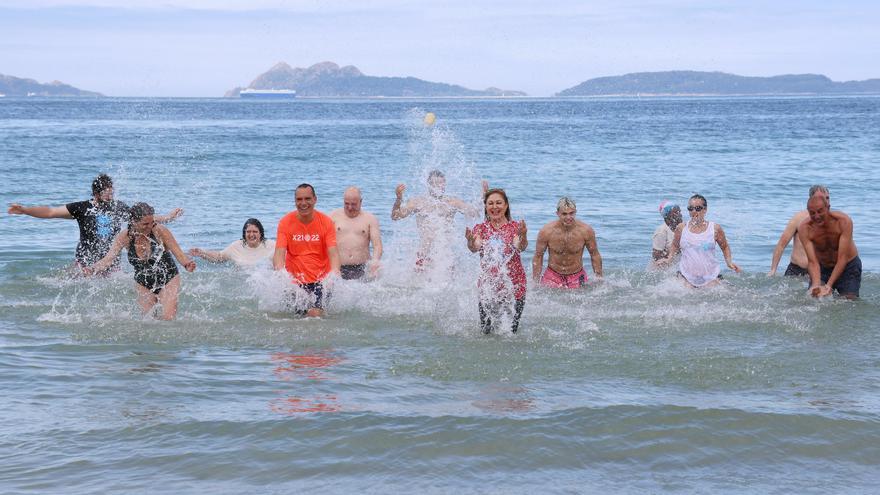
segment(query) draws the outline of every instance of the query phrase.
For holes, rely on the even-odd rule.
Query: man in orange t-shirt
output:
[[[288,213],[279,222],[276,240],[276,246],[273,262],[275,270],[286,269],[300,286],[313,296],[313,300],[305,314],[311,317],[323,317],[324,288],[323,280],[332,272],[338,275],[340,271],[340,261],[336,245],[335,225],[330,217],[314,209],[317,199],[313,186],[304,183],[297,186],[295,193],[296,211]]]

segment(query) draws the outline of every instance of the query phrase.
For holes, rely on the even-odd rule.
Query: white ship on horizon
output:
[[[296,97],[296,91],[289,89],[259,89],[247,88],[240,91],[239,96],[242,98],[276,99],[290,99]]]

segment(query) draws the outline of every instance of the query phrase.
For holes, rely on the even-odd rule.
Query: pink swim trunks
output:
[[[578,288],[585,287],[588,280],[587,275],[583,268],[579,271],[572,274],[564,275],[557,272],[548,267],[541,279],[541,285],[548,287],[557,288],[575,289]]]

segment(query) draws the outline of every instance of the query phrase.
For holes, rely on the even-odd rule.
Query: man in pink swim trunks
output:
[[[598,249],[594,229],[589,225],[576,219],[576,203],[571,199],[563,196],[557,204],[557,214],[559,219],[546,224],[538,234],[532,266],[533,280],[547,287],[572,289],[586,286],[588,278],[583,266],[583,258],[584,248],[588,250],[593,271],[598,279],[603,276],[602,259]],[[548,269],[542,273],[544,252],[549,249]]]

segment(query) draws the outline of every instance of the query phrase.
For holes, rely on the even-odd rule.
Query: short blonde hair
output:
[[[560,198],[557,204],[557,212],[564,208],[570,208],[575,210],[577,209],[575,201],[565,195],[564,197]]]

